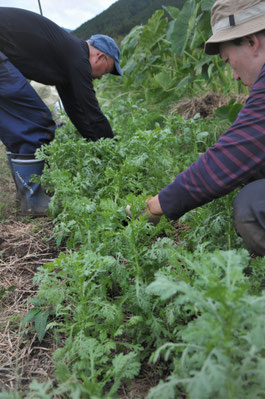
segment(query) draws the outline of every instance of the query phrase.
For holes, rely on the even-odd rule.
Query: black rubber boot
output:
[[[44,161],[37,159],[20,159],[20,155],[18,159],[11,157],[11,165],[17,189],[18,195],[20,202],[22,215],[27,216],[33,216],[38,217],[47,215],[50,198],[45,192],[43,188],[40,183],[36,183],[31,181],[32,175],[41,176],[44,166]]]

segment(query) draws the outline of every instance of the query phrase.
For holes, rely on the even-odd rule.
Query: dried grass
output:
[[[51,234],[52,226],[51,221],[43,218],[33,222],[26,222],[18,220],[8,220],[0,223],[0,266],[1,276],[0,287],[1,293],[0,302],[1,306],[0,327],[0,388],[8,390],[24,390],[34,378],[42,381],[52,377],[51,373],[54,369],[52,354],[56,348],[52,338],[45,337],[41,345],[32,329],[21,331],[21,324],[23,316],[29,311],[30,307],[28,301],[36,295],[37,288],[33,283],[33,276],[39,266],[51,261],[57,256],[59,251],[52,239],[50,242],[42,238]]]
[[[207,93],[199,98],[187,98],[180,101],[176,106],[172,107],[170,113],[172,114],[176,113],[184,117],[184,119],[190,119],[194,117],[198,112],[202,118],[213,117],[214,115],[214,111],[218,108],[224,105],[228,104],[232,97],[227,96],[217,93]],[[244,104],[247,97],[246,95],[233,95],[233,98],[239,103]]]

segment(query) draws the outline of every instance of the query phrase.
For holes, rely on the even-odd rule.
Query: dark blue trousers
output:
[[[9,152],[20,154],[34,154],[37,148],[44,144],[48,144],[54,137],[54,133],[56,126],[52,118],[50,111],[26,79],[20,72],[8,59],[1,51],[0,54],[0,138]]]

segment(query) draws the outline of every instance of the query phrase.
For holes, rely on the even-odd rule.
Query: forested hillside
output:
[[[79,28],[72,32],[72,34],[85,40],[95,33],[105,34],[113,37],[117,39],[124,36],[129,33],[132,28],[137,25],[145,24],[155,11],[155,10],[160,9],[164,6],[173,6],[181,9],[185,1],[186,0],[119,0],[106,10],[94,18],[81,25]]]

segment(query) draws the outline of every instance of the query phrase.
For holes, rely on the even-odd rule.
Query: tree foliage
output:
[[[93,34],[105,34],[117,39],[117,38],[121,38],[128,34],[133,27],[137,25],[141,25],[147,23],[148,20],[157,9],[160,9],[164,6],[172,6],[182,8],[185,0],[119,0],[106,10],[94,18],[82,24],[79,28],[72,32],[76,36],[86,40]]]

